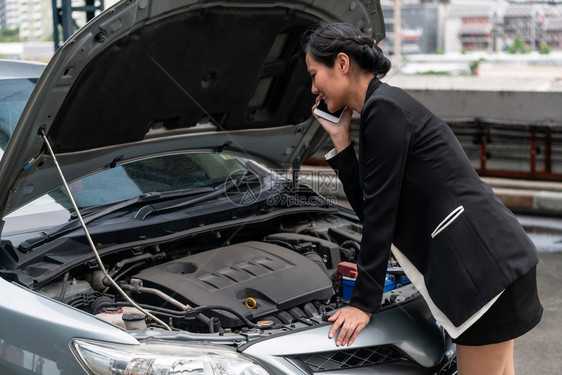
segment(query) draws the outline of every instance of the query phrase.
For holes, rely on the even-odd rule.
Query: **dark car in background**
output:
[[[362,228],[354,212],[340,206],[327,194],[319,195],[314,186],[323,176],[304,178],[299,166],[327,139],[325,133],[310,113],[313,98],[301,48],[302,33],[318,24],[338,21],[355,23],[380,42],[385,34],[379,1],[199,1],[123,0],[99,15],[69,39],[47,65],[0,61],[0,197],[2,217],[0,252],[0,372],[4,374],[319,374],[455,374],[455,348],[394,259],[390,259],[382,309],[351,346],[338,348],[327,336],[331,325],[325,319],[348,302],[355,274]]]

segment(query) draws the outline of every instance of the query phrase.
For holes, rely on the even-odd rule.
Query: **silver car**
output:
[[[300,46],[303,33],[317,24],[340,21],[357,24],[379,41],[384,38],[384,26],[379,1],[235,1],[123,0],[99,15],[69,39],[47,65],[0,61],[0,197],[2,217],[0,253],[0,374],[216,374],[249,375],[282,374],[456,374],[455,347],[395,261],[390,259],[382,309],[350,347],[338,347],[328,337],[330,314],[348,303],[353,286],[362,227],[352,210],[339,206],[330,192],[335,182],[320,170],[300,169],[303,161],[323,144],[327,136],[311,115],[313,98]]]

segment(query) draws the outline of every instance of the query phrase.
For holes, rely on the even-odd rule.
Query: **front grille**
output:
[[[302,355],[295,358],[308,366],[312,372],[318,372],[359,367],[375,365],[405,359],[405,358],[395,347],[388,345],[384,345],[365,348],[352,349],[308,354]]]

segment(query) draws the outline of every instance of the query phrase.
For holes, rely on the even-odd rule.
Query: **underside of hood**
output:
[[[209,122],[221,130],[232,130],[266,128],[289,124],[298,124],[308,119],[314,98],[310,91],[310,83],[302,55],[301,38],[304,31],[320,20],[300,11],[288,16],[286,9],[280,8],[238,10],[234,15],[232,9],[216,7],[176,14],[133,31],[102,52],[84,68],[63,104],[49,132],[49,137],[53,140],[55,152],[71,152],[142,140],[151,130],[160,129],[170,130],[194,127],[198,124]]]
[[[384,25],[379,1],[304,0],[298,1],[229,1],[123,0],[91,21],[70,38],[51,60],[36,87],[7,146],[0,168],[0,202],[5,214],[60,186],[61,182],[41,134],[46,133],[68,181],[132,160],[154,155],[192,150],[226,151],[249,156],[284,169],[299,162],[325,139],[325,133],[311,115],[313,100],[301,45],[303,33],[316,25],[331,22],[347,22],[355,24],[379,41],[384,38]]]

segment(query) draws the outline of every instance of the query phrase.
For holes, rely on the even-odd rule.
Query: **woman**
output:
[[[539,323],[543,310],[537,295],[535,266],[538,262],[536,249],[514,216],[495,196],[490,187],[481,181],[454,135],[445,122],[403,91],[379,81],[390,70],[390,63],[371,38],[350,24],[330,24],[307,34],[303,44],[308,72],[312,78],[312,92],[325,101],[331,112],[348,107],[339,122],[333,123],[317,116],[318,120],[329,134],[335,147],[326,157],[330,165],[337,171],[350,204],[363,222],[363,235],[358,262],[359,275],[356,280],[349,306],[336,312],[330,319],[334,323],[329,334],[330,338],[336,337],[336,345],[350,345],[380,307],[388,257],[391,250],[427,303],[435,317],[457,344],[458,369],[460,374],[513,374],[513,340]],[[350,137],[350,123],[353,110],[361,114],[358,150],[358,161]]]

